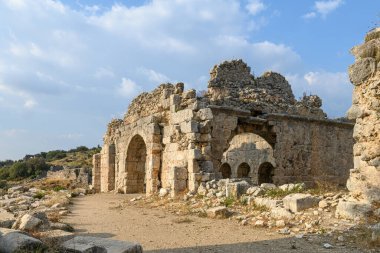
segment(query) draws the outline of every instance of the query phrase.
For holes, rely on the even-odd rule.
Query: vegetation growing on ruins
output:
[[[6,186],[6,180],[19,180],[27,178],[37,178],[45,174],[49,170],[50,166],[58,166],[79,167],[90,168],[91,166],[93,154],[100,152],[100,147],[88,148],[84,146],[81,146],[67,151],[61,150],[55,150],[47,152],[43,152],[33,155],[26,155],[23,159],[16,161],[8,160],[0,161],[0,189]]]

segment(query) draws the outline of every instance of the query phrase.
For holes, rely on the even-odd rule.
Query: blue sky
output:
[[[100,144],[108,122],[115,117],[121,118],[132,98],[141,92],[151,90],[160,83],[183,81],[187,88],[206,89],[209,72],[213,65],[227,59],[241,58],[250,65],[255,75],[260,76],[265,70],[274,70],[286,76],[297,98],[305,92],[319,95],[323,100],[323,107],[330,117],[343,116],[350,105],[352,88],[347,76],[347,67],[355,61],[348,51],[355,45],[361,43],[366,32],[380,22],[380,1],[370,0],[297,0],[188,0],[102,1],[0,0],[0,160],[21,158],[25,155],[56,149],[69,149],[80,145],[93,146]]]

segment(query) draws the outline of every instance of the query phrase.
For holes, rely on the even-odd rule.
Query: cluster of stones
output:
[[[97,246],[98,250],[102,249],[101,244],[108,245],[102,252],[125,252],[128,248],[133,250],[128,252],[142,252],[141,245],[116,241],[89,237],[84,239],[73,234],[74,229],[68,224],[57,222],[59,218],[69,214],[68,206],[71,198],[76,196],[85,195],[87,191],[82,188],[77,188],[71,191],[63,190],[56,192],[45,191],[34,187],[29,189],[27,186],[16,186],[8,189],[8,191],[0,196],[0,252],[10,253],[17,252],[39,252],[48,248],[54,247],[54,251],[60,249],[65,252],[70,252],[70,250],[75,250],[75,252],[92,252]],[[118,249],[118,251],[112,251],[112,249]],[[38,238],[34,237],[38,234]]]
[[[310,194],[303,183],[295,184],[286,184],[279,186],[267,183],[259,185],[252,185],[246,181],[226,179],[220,180],[212,180],[200,185],[197,192],[184,195],[183,200],[192,214],[202,216],[206,215],[210,218],[227,218],[235,220],[244,226],[265,227],[277,230],[278,233],[295,235],[297,237],[302,237],[307,234],[313,234],[328,233],[335,237],[337,245],[344,245],[350,236],[350,229],[353,225],[351,220],[342,220],[336,208],[340,202],[349,198],[347,192],[334,191],[317,194]],[[373,225],[373,241],[379,240],[375,236],[379,233],[378,227]],[[168,195],[167,191],[163,190],[158,195],[163,198]],[[364,221],[366,217],[357,216],[356,221]],[[275,196],[274,192],[281,193],[281,197]],[[377,217],[380,218],[380,209],[377,209]],[[179,212],[173,210],[174,214]]]
[[[360,201],[369,203],[380,202],[380,140],[379,136],[380,132],[380,34],[380,28],[377,28],[367,34],[364,44],[354,47],[352,52],[356,59],[355,62],[349,69],[350,80],[354,85],[353,100],[353,104],[348,113],[348,116],[356,120],[354,131],[354,168],[351,172],[350,178],[347,185],[354,198]]]

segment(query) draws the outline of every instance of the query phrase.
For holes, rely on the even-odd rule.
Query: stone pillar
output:
[[[354,167],[350,172],[350,176],[347,185],[353,200],[345,202],[341,202],[338,206],[337,213],[350,218],[357,216],[367,217],[365,213],[371,212],[371,204],[380,201],[380,67],[379,63],[380,59],[380,28],[376,28],[368,33],[365,38],[365,42],[361,45],[357,46],[352,49],[352,53],[355,57],[355,63],[349,67],[349,73],[350,79],[354,86],[353,99],[353,104],[347,114],[349,118],[356,120],[353,137],[354,137]]]
[[[95,192],[100,192],[101,184],[101,155],[100,153],[98,154],[93,155],[93,161],[92,178],[92,185]]]

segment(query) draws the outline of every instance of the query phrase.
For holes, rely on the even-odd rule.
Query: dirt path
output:
[[[324,249],[323,242],[329,242],[329,238],[306,237],[301,239],[283,236],[268,229],[253,228],[252,226],[242,226],[231,220],[219,220],[189,216],[178,216],[168,213],[163,210],[143,208],[130,205],[120,209],[119,204],[133,196],[129,195],[97,194],[73,199],[72,213],[64,221],[74,226],[76,233],[123,240],[141,242],[145,252],[213,252],[217,253],[228,252],[311,252],[363,252],[363,251],[345,247],[336,246],[332,249]]]

